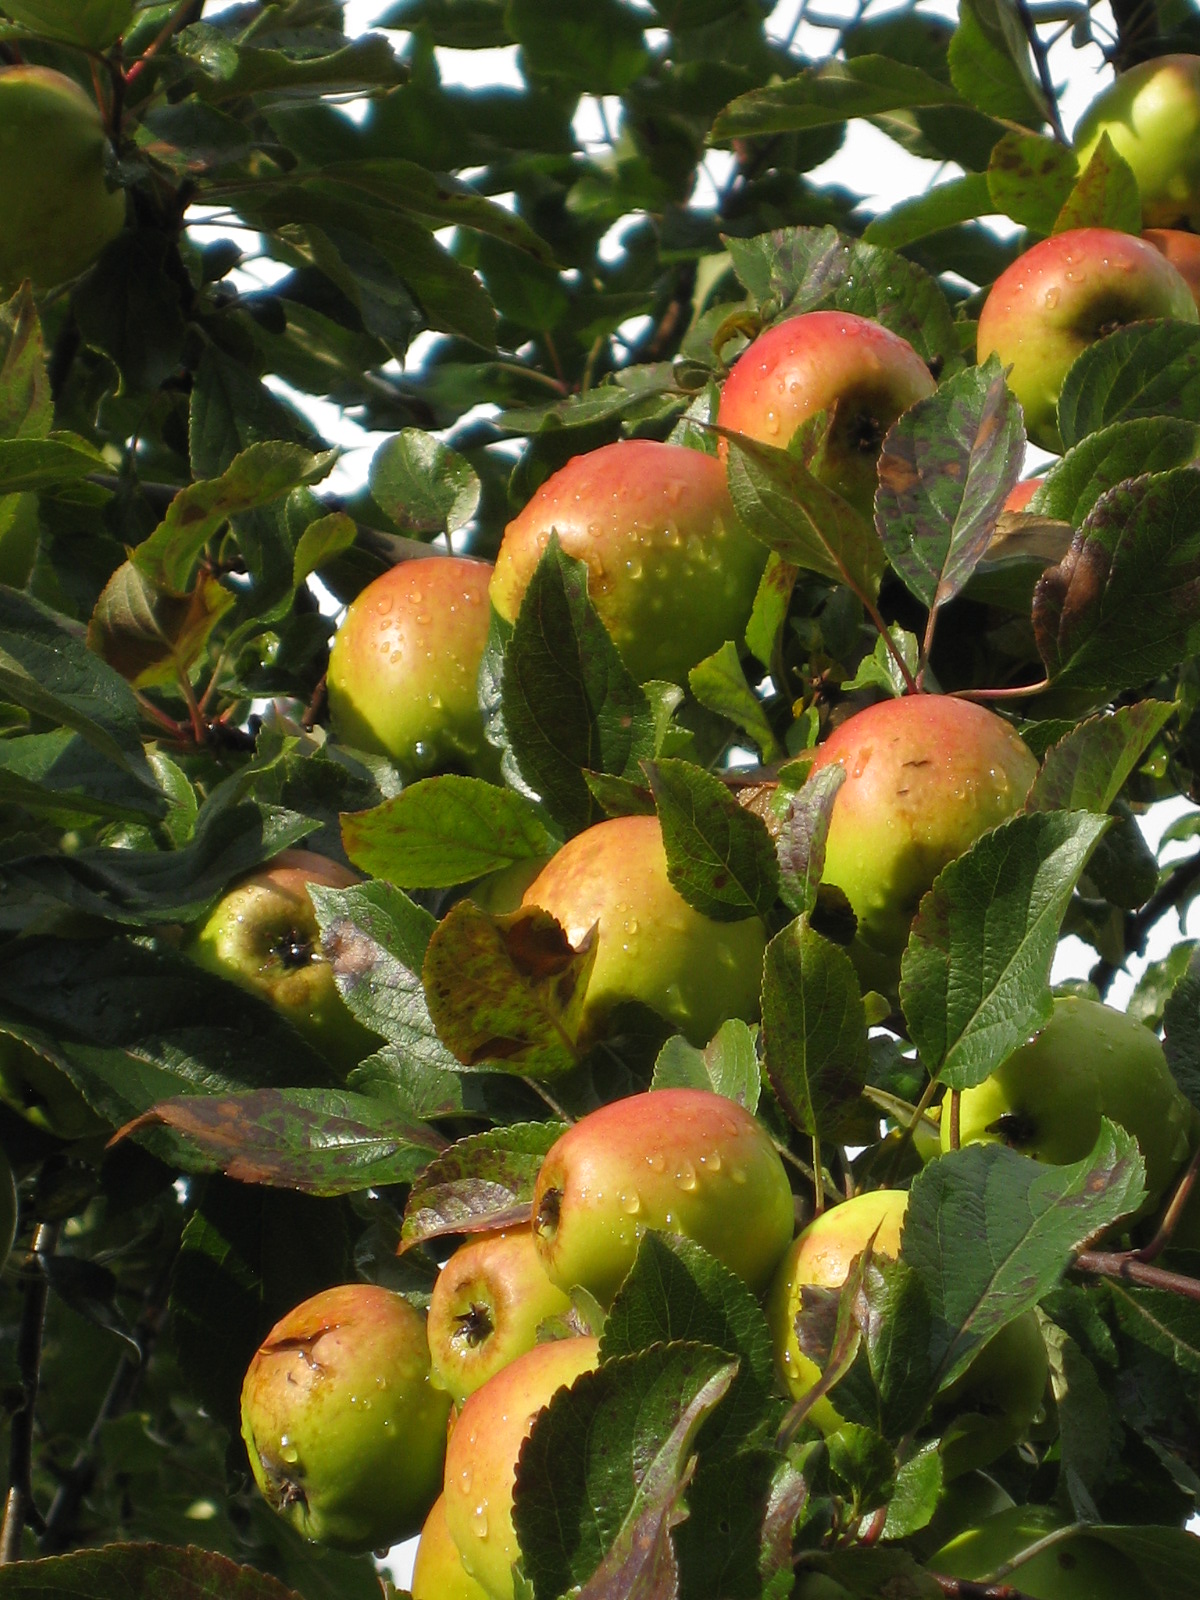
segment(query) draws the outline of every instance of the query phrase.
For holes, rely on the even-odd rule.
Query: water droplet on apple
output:
[[[1060,290],[1056,287],[1051,287],[1046,292],[1044,296],[1044,304],[1048,309],[1052,309],[1058,304],[1060,297]]]
[[[666,1163],[664,1155],[660,1152],[657,1152],[647,1155],[646,1160],[648,1165],[656,1172],[664,1172]]]
[[[675,1180],[677,1187],[686,1192],[691,1192],[696,1189],[698,1180],[695,1168],[691,1162],[685,1159],[680,1165],[675,1174]]]
[[[747,1181],[747,1175],[741,1167],[735,1166],[731,1168],[730,1175],[734,1183],[738,1185],[744,1185]]]
[[[464,1494],[468,1494],[472,1486],[473,1477],[472,1468],[468,1465],[463,1467],[460,1474],[461,1489]]]
[[[620,1197],[620,1203],[623,1211],[630,1216],[636,1215],[641,1210],[641,1199],[636,1190],[623,1191]]]
[[[486,1539],[488,1532],[488,1520],[485,1507],[481,1505],[476,1507],[472,1520],[472,1531],[481,1539]]]

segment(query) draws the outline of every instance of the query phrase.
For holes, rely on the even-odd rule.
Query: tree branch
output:
[[[1085,1250],[1076,1255],[1072,1263],[1074,1269],[1093,1275],[1120,1279],[1144,1287],[1163,1290],[1200,1303],[1200,1280],[1154,1266],[1142,1260],[1136,1252],[1104,1252]]]
[[[1047,51],[1038,33],[1026,0],[1016,0],[1018,14],[1032,53],[1045,100],[1050,125],[1058,142],[1069,147],[1070,143],[1062,123],[1058,107],[1056,93],[1049,67]]]
[[[58,1223],[40,1223],[35,1231],[31,1247],[22,1268],[25,1279],[25,1295],[17,1342],[17,1358],[21,1381],[22,1398],[11,1419],[9,1483],[0,1530],[0,1565],[20,1561],[22,1536],[26,1525],[42,1526],[32,1492],[32,1460],[34,1429],[49,1284],[42,1262],[56,1250],[60,1227]]]

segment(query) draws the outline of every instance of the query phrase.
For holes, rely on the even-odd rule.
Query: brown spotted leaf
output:
[[[184,674],[201,653],[216,622],[235,602],[235,595],[210,576],[198,573],[189,593],[163,590],[128,561],[115,571],[97,601],[88,627],[88,646],[137,688],[172,682]]]
[[[34,1561],[22,1561],[0,1569],[0,1596],[5,1600],[131,1600],[135,1596],[154,1595],[157,1600],[300,1600],[296,1593],[277,1579],[212,1551],[147,1542],[113,1544]]]
[[[175,1159],[188,1170],[219,1171],[242,1182],[293,1189],[316,1195],[333,1195],[363,1190],[378,1185],[410,1182],[446,1144],[430,1127],[399,1114],[394,1104],[344,1091],[285,1089],[232,1094],[181,1096],[163,1101],[124,1126],[114,1138],[151,1133],[156,1150],[161,1151],[161,1129],[168,1132]]]
[[[546,912],[533,906],[496,918],[466,899],[457,903],[433,932],[424,961],[423,978],[429,1013],[441,1040],[461,1064],[545,1078],[570,1070],[579,1061],[576,1044],[586,986],[598,945],[592,935],[578,951],[572,948],[559,924]]]
[[[413,1184],[406,1207],[401,1239],[401,1250],[442,1235],[485,1231],[528,1221],[536,1179],[546,1153],[564,1130],[561,1122],[512,1124],[463,1138],[431,1162]]]
[[[1025,442],[1021,411],[1007,387],[999,360],[993,356],[983,366],[970,368],[944,382],[934,394],[912,406],[888,431],[878,465],[879,483],[875,505],[875,523],[889,560],[909,588],[928,608],[936,608],[959,593],[988,548],[1005,501],[1020,472]]]

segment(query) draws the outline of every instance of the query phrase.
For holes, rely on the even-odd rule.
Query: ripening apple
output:
[[[399,563],[372,582],[353,600],[332,642],[327,678],[330,718],[336,737],[351,746],[391,757],[407,782],[446,769],[491,779],[499,775],[498,755],[485,737],[476,681],[489,630],[488,586],[492,565],[468,558],[430,556]]]
[[[1012,513],[1025,511],[1033,497],[1045,481],[1044,475],[1037,475],[1018,482],[1005,499],[1003,510]]]
[[[1018,1566],[1003,1580],[1017,1592],[1037,1600],[1128,1600],[1145,1592],[1141,1572],[1134,1561],[1106,1542],[1081,1532],[1054,1544]],[[927,1560],[930,1569],[946,1576],[974,1581],[981,1580],[1066,1523],[1062,1513],[1052,1506],[1028,1504],[1007,1508],[951,1540]]]
[[[226,978],[273,1004],[331,1063],[346,1071],[377,1047],[379,1041],[349,1010],[338,990],[333,971],[322,952],[319,925],[307,890],[310,884],[342,889],[359,881],[357,873],[325,857],[302,850],[287,850],[236,884],[221,899],[186,947],[187,953],[203,968]]]
[[[1180,229],[1146,228],[1142,234],[1143,239],[1153,244],[1180,273],[1188,284],[1194,298],[1200,306],[1200,235]]]
[[[78,45],[91,50],[103,50],[115,42],[126,30],[134,12],[134,0],[5,0],[2,9],[8,16],[42,36]]]
[[[412,1600],[488,1600],[487,1591],[467,1573],[446,1522],[444,1492],[435,1502],[422,1529],[416,1553],[410,1589]]]
[[[1200,226],[1200,55],[1169,54],[1142,61],[1122,72],[1087,108],[1076,127],[1073,140],[1081,168],[1085,167],[1105,132],[1119,155],[1130,165],[1137,179],[1145,225],[1159,227]]]
[[[453,1253],[436,1278],[429,1306],[428,1329],[434,1383],[448,1391],[457,1405],[495,1373],[536,1344],[539,1325],[549,1318],[567,1314],[571,1299],[547,1277],[528,1226],[473,1237]]]
[[[268,1502],[306,1538],[342,1549],[364,1551],[383,1549],[417,1531],[439,1492],[451,1398],[432,1384],[424,1318],[400,1295],[372,1284],[354,1283],[325,1290],[292,1310],[274,1326],[250,1363],[241,1394],[241,1428],[255,1480]]]
[[[82,273],[125,225],[125,198],[120,190],[110,189],[106,176],[107,135],[96,104],[72,78],[42,66],[0,66],[0,288],[11,292],[26,277],[39,289],[52,287]]]
[[[639,815],[607,819],[577,834],[560,849],[524,893],[523,905],[541,907],[556,918],[577,950],[594,927],[599,945],[584,1002],[581,1037],[585,1042],[602,1035],[612,1009],[623,1002],[638,1001],[665,1017],[694,1044],[705,1045],[723,1021],[735,1016],[751,1022],[758,1017],[766,929],[761,919],[753,916],[736,922],[715,922],[690,906],[670,883],[659,818]]]
[[[796,315],[763,331],[735,362],[723,386],[717,420],[721,426],[779,448],[786,448],[799,425],[825,411],[829,431],[809,470],[870,517],[877,481],[876,465],[884,435],[903,411],[932,393],[936,385],[926,364],[906,340],[872,320],[847,312],[828,310]]]
[[[536,1248],[548,1276],[564,1290],[580,1285],[607,1306],[634,1262],[640,1240],[648,1228],[686,1236],[719,1259],[758,1293],[764,1290],[793,1233],[794,1206],[786,1173],[771,1139],[757,1119],[737,1103],[707,1090],[669,1089],[637,1094],[609,1103],[581,1118],[550,1147],[537,1177],[533,1200],[533,1231]]]
[[[468,1397],[452,1430],[446,1454],[444,1490],[446,1524],[466,1570],[492,1600],[513,1600],[512,1565],[520,1556],[512,1516],[517,1459],[538,1415],[558,1391],[599,1365],[598,1339],[582,1337],[540,1344],[508,1365]]]
[[[1019,736],[997,714],[969,701],[941,695],[915,694],[880,702],[846,719],[815,752],[813,771],[840,761],[847,774],[833,805],[823,880],[844,890],[859,922],[850,953],[865,984],[882,992],[894,991],[902,955],[918,905],[940,871],[985,832],[1020,809],[1037,772],[1037,761]]]
[[[575,457],[543,483],[505,531],[491,585],[491,600],[500,616],[513,621],[553,529],[565,553],[588,564],[588,594],[627,667],[639,682],[657,678],[685,684],[687,671],[727,641],[742,638],[768,553],[742,526],[730,500],[724,469],[718,458],[681,446],[647,440],[623,440]]]
[[[1041,241],[1017,258],[994,282],[979,318],[976,355],[980,363],[993,353],[1008,370],[1008,385],[1022,405],[1028,437],[1047,450],[1062,451],[1056,410],[1064,380],[1076,360],[1091,343],[1131,322],[1169,317],[1195,323],[1200,315],[1186,280],[1154,245],[1132,235],[1098,227],[1067,230]]]
[[[1137,1216],[1153,1212],[1172,1177],[1187,1158],[1192,1125],[1190,1106],[1174,1082],[1158,1036],[1135,1018],[1093,1000],[1073,995],[1056,998],[1049,1022],[980,1084],[961,1092],[959,1125],[960,1143],[1003,1142],[1023,1154],[1054,1165],[1082,1160],[1093,1148],[1105,1116],[1136,1137],[1146,1166],[1147,1198]],[[941,1129],[943,1149],[949,1149],[949,1118],[943,1115]]]

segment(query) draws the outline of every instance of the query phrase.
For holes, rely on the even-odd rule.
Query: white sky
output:
[[[866,122],[851,123],[841,150],[828,162],[808,175],[816,182],[837,181],[864,196],[868,208],[881,213],[907,197],[960,174],[960,167],[913,158]],[[341,446],[344,454],[329,485],[342,493],[362,485],[371,456],[388,435],[368,432],[350,415],[330,403],[293,394],[326,439]],[[1060,89],[1060,106],[1067,133],[1108,77],[1099,48],[1074,49],[1066,27],[1050,53],[1051,72]],[[522,85],[516,47],[502,51],[439,50],[439,64],[444,82],[471,86],[484,83]],[[575,131],[581,146],[594,150],[606,145],[605,124],[615,133],[619,124],[620,100],[608,99],[601,111],[593,97],[585,97],[576,116]],[[1053,981],[1086,976],[1096,957],[1090,948],[1072,937],[1061,944],[1052,973]],[[248,257],[241,270],[244,286],[255,287],[283,276],[287,270],[264,258],[253,259],[257,236],[247,233],[237,235]],[[1152,935],[1146,959],[1159,959],[1183,936],[1200,934],[1199,913],[1182,928],[1176,916],[1166,916]],[[364,32],[389,9],[389,0],[345,0],[347,33]],[[1153,848],[1170,821],[1196,809],[1182,800],[1154,807],[1141,824]],[[832,34],[805,21],[794,34],[801,50],[814,57],[828,53]],[[383,1565],[402,1588],[409,1582],[416,1540],[394,1548]],[[782,40],[794,32],[801,0],[779,0],[767,26]],[[697,199],[714,193],[730,158],[727,152],[712,151],[697,190]],[[1145,960],[1131,963],[1132,972],[1119,974],[1107,997],[1114,1005],[1125,1006]],[[853,0],[820,0],[808,8],[824,17],[850,20],[860,12]],[[409,371],[419,366],[434,337],[426,335],[416,340],[405,363]],[[1092,10],[1093,27],[1102,36],[1113,27],[1106,2]],[[930,0],[921,11],[954,19],[958,8],[945,0]],[[211,0],[204,15],[213,17],[232,0]],[[1188,845],[1174,845],[1166,855],[1171,860],[1190,853]],[[1031,450],[1028,471],[1052,458]],[[1012,228],[1007,219],[996,219],[997,226]]]

